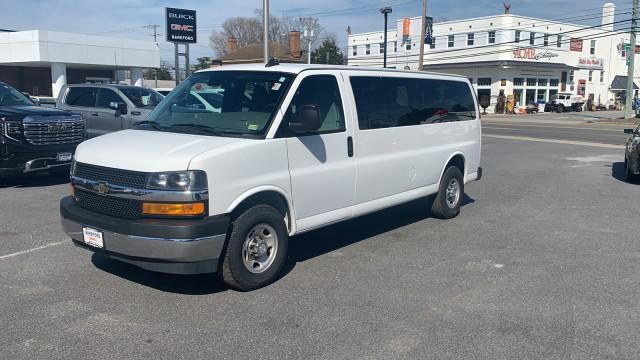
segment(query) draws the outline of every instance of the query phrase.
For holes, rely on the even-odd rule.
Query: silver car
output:
[[[85,118],[88,136],[93,137],[129,128],[134,124],[145,119],[150,112],[160,103],[164,96],[151,89],[136,86],[109,84],[73,84],[64,86],[56,103],[57,108],[68,110],[81,114]]]

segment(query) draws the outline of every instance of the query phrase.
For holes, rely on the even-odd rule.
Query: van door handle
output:
[[[354,153],[353,144],[353,138],[350,136],[348,136],[347,141],[347,145],[348,157],[353,157]]]

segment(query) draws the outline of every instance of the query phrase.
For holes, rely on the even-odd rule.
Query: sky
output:
[[[254,16],[255,9],[262,9],[262,0],[176,0],[172,1],[154,0],[0,0],[0,28],[15,30],[52,30],[145,40],[152,42],[152,30],[142,27],[151,24],[161,25],[159,43],[162,61],[173,61],[173,45],[164,40],[164,7],[193,9],[197,11],[198,43],[190,46],[192,62],[199,56],[214,56],[207,39],[213,30],[219,30],[225,19],[235,16]],[[377,10],[383,6],[390,6],[394,9],[389,19],[390,24],[403,17],[420,16],[422,0],[270,0],[271,15],[292,17],[311,16],[316,17],[326,33],[334,34],[341,44],[345,43],[347,25],[354,33],[381,30],[384,26],[383,17]],[[602,5],[608,1],[596,0],[507,0],[512,4],[511,9],[514,14],[554,20],[560,20],[585,15],[576,23],[588,25],[599,24]],[[453,20],[501,14],[503,10],[502,1],[492,0],[428,0],[428,16]],[[616,11],[628,11],[631,7],[631,0],[612,1],[617,7]]]

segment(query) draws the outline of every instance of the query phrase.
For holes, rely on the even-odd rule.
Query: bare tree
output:
[[[236,37],[238,49],[239,48],[249,45],[262,43],[262,12],[260,8],[255,11],[255,17],[233,17],[228,19],[223,23],[221,31],[213,31],[209,39],[210,45],[218,57],[226,55],[228,51],[227,42],[230,37]],[[304,31],[301,19],[297,18],[270,16],[269,37],[271,42],[278,43],[288,46],[289,42],[289,32],[293,30]],[[315,48],[323,41],[320,37],[321,32],[321,28],[318,24],[316,29],[314,29],[315,36],[312,43],[312,47]]]

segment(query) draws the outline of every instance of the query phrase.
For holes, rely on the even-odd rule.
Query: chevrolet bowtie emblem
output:
[[[109,193],[110,189],[110,188],[107,184],[103,182],[99,182],[93,186],[93,189],[100,195],[104,195]]]

